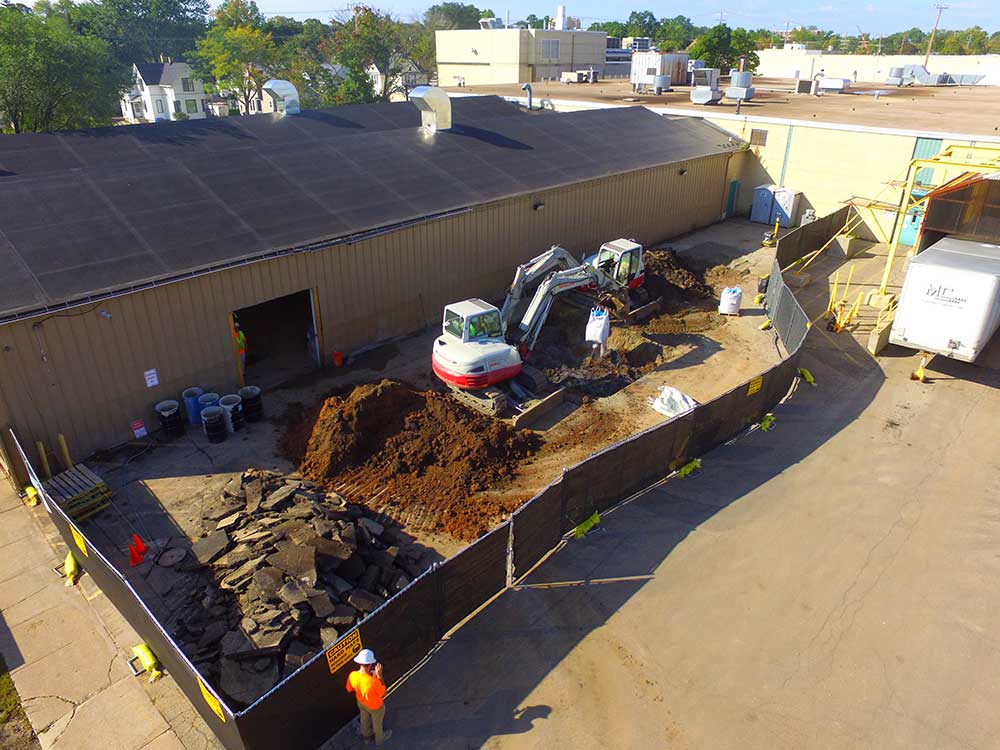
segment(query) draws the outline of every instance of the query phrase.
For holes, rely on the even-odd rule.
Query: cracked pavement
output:
[[[220,744],[169,676],[149,685],[143,677],[134,678],[127,667],[128,650],[141,640],[86,575],[71,589],[51,571],[65,556],[66,550],[41,506],[27,509],[5,483],[0,483],[0,650],[4,655],[28,718],[43,750],[78,750],[83,747],[110,750],[220,750]]]

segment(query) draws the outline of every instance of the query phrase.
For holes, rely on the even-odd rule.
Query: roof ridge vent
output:
[[[451,102],[447,92],[437,86],[416,86],[410,93],[410,99],[421,112],[422,127],[431,134],[440,130],[449,130],[452,126],[452,117]]]

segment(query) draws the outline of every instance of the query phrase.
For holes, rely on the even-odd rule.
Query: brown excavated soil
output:
[[[646,250],[644,258],[646,273],[645,287],[651,299],[661,299],[661,313],[641,323],[633,325],[613,324],[607,346],[608,354],[603,360],[591,361],[591,348],[583,336],[589,313],[586,309],[566,303],[555,305],[532,353],[531,364],[544,372],[553,385],[573,389],[590,398],[604,398],[620,390],[670,359],[671,349],[669,335],[704,333],[726,324],[726,318],[717,312],[717,299],[723,288],[743,281],[740,274],[725,266],[703,267],[694,259],[683,258],[670,249]]]
[[[537,435],[476,413],[443,394],[430,391],[420,391],[398,381],[386,380],[356,387],[348,395],[326,398],[314,420],[308,409],[289,421],[282,442],[283,453],[298,464],[303,475],[360,503],[379,499],[378,506],[412,513],[416,504],[438,517],[438,528],[459,539],[470,540],[486,532],[505,514],[516,508],[517,498],[476,494],[502,486],[513,478],[519,466],[536,452],[541,442]]]

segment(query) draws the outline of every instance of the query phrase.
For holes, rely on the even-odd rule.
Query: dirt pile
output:
[[[664,249],[648,250],[644,256],[646,275],[645,285],[652,298],[662,297],[666,309],[671,310],[712,299],[715,295],[712,287],[705,281],[703,276],[696,273],[683,262],[674,251]]]
[[[446,394],[416,390],[398,381],[387,380],[355,387],[348,396],[326,398],[313,424],[289,425],[283,445],[289,459],[299,462],[301,474],[358,502],[377,501],[377,507],[395,516],[418,515],[434,517],[434,527],[461,539],[472,539],[490,529],[503,514],[513,509],[508,501],[470,497],[511,480],[519,466],[538,449],[541,440],[531,432],[515,429],[463,407]],[[301,436],[308,428],[310,435],[301,454],[292,453],[301,443]]]

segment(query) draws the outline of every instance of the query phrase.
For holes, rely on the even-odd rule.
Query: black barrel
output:
[[[263,412],[262,393],[259,387],[250,385],[240,389],[238,393],[242,400],[242,418],[248,423],[259,422],[263,417]]]
[[[185,430],[185,425],[181,413],[179,402],[172,400],[166,400],[156,404],[155,409],[158,415],[161,428],[165,436],[170,437],[177,437],[183,434]]]
[[[202,410],[201,414],[204,427],[205,433],[210,443],[220,443],[226,440],[227,434],[223,410],[220,406],[209,406]]]

